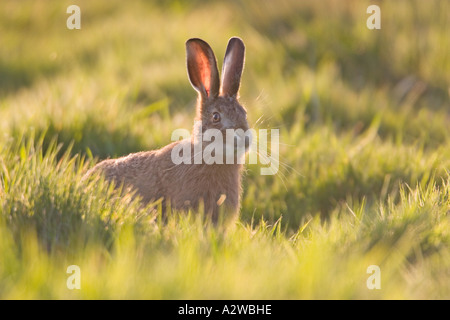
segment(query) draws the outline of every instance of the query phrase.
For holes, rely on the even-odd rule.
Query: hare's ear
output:
[[[214,97],[218,96],[220,84],[216,60],[215,56],[210,46],[204,41],[200,39],[194,38],[188,40],[186,43],[187,67],[189,79],[193,87],[201,94],[203,98]]]
[[[243,42],[239,37],[234,37],[229,40],[224,60],[222,71],[222,76],[220,92],[221,96],[227,95],[231,97],[237,97],[240,85],[240,81],[243,69],[244,63],[245,51],[245,47]]]

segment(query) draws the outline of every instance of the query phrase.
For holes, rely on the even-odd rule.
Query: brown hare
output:
[[[102,161],[89,171],[87,175],[100,171],[107,180],[136,190],[136,194],[140,196],[144,204],[163,198],[163,209],[170,203],[171,208],[182,210],[203,208],[206,214],[211,216],[215,222],[222,209],[226,219],[237,216],[239,211],[241,188],[242,164],[223,161],[209,163],[204,159],[199,162],[182,163],[174,164],[172,156],[175,148],[192,151],[191,156],[195,156],[194,152],[205,150],[209,143],[199,139],[208,129],[219,130],[225,138],[225,132],[230,129],[247,132],[249,128],[245,109],[238,101],[238,93],[244,64],[245,46],[240,38],[234,37],[229,40],[224,59],[221,78],[220,80],[215,56],[211,48],[205,41],[195,38],[186,41],[187,66],[188,76],[193,87],[198,93],[195,124],[190,138],[174,142],[158,150],[136,153],[117,159],[110,159]],[[224,150],[236,150],[236,142],[244,140],[244,153],[234,155],[234,159],[244,156],[250,145],[251,138],[247,135],[235,134],[233,139],[224,139]]]

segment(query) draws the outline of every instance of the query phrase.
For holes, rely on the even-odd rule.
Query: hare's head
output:
[[[198,93],[196,121],[193,132],[197,135],[203,135],[203,147],[207,146],[209,141],[215,140],[215,132],[221,132],[223,141],[223,156],[227,152],[244,152],[249,149],[252,137],[247,120],[247,110],[238,102],[238,94],[244,63],[245,47],[243,42],[240,38],[234,37],[229,40],[224,59],[221,78],[220,80],[215,56],[210,46],[203,40],[194,38],[186,42],[188,76],[193,87]],[[238,149],[239,144],[245,148]],[[213,131],[214,139],[210,138]],[[234,129],[234,135],[231,134]]]

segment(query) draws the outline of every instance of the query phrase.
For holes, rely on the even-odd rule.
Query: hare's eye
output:
[[[214,112],[212,118],[214,123],[216,123],[220,121],[221,119],[220,114],[218,112]]]

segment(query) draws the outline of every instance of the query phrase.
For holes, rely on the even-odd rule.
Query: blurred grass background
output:
[[[195,1],[135,1],[124,3],[108,1],[3,1],[0,5],[0,298],[414,298],[450,298],[449,212],[450,114],[450,4],[446,1]],[[215,51],[220,69],[227,41],[232,36],[240,36],[246,44],[246,63],[241,86],[241,101],[248,108],[250,122],[255,129],[280,129],[280,170],[275,176],[261,176],[259,164],[246,166],[240,224],[230,233],[203,223],[195,215],[170,217],[166,225],[160,222],[156,211],[143,210],[102,184],[85,186],[81,181],[82,174],[98,160],[161,147],[169,143],[173,129],[192,127],[196,94],[187,81],[184,43],[190,36],[205,39]],[[82,291],[68,291],[66,267],[72,263],[81,266]],[[382,267],[382,290],[368,290],[366,268],[373,263]],[[67,7],[76,3],[81,9],[81,30],[66,29]],[[372,3],[381,7],[381,30],[367,30],[367,8]]]

